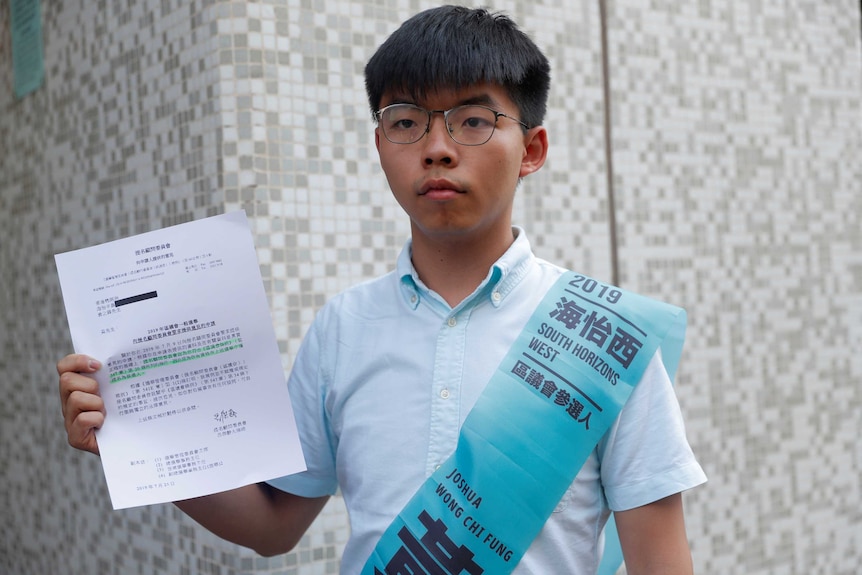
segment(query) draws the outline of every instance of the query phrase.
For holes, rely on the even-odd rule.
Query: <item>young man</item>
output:
[[[340,293],[319,312],[295,360],[289,383],[308,472],[176,504],[189,515],[219,536],[270,555],[292,549],[336,489],[340,486],[350,515],[351,533],[342,561],[342,573],[359,573],[389,525],[422,484],[455,450],[462,424],[540,300],[565,270],[534,257],[524,231],[511,225],[513,199],[520,180],[543,167],[548,149],[547,131],[542,125],[549,85],[549,64],[541,51],[507,17],[485,11],[447,6],[422,12],[405,22],[377,51],[365,70],[370,105],[378,124],[375,134],[381,164],[395,197],[410,219],[412,235],[390,274]],[[686,441],[679,407],[659,353],[655,354],[617,419],[586,460],[514,570],[517,574],[595,573],[600,560],[601,530],[613,508],[629,573],[685,574],[692,571],[680,493],[706,480]],[[85,356],[71,354],[58,363],[61,399],[70,445],[98,454],[94,433],[104,421],[104,407],[92,380],[82,376],[101,365]]]

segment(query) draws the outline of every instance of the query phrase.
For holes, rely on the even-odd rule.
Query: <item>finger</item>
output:
[[[93,358],[83,354],[70,354],[58,361],[57,368],[58,376],[66,372],[93,373],[101,368],[101,363]]]
[[[95,434],[96,430],[101,428],[104,422],[104,413],[100,411],[87,411],[79,414],[72,422],[68,429],[67,436],[69,444],[73,447],[99,455],[99,450]]]
[[[69,428],[80,414],[90,412],[96,412],[104,414],[105,411],[104,402],[99,395],[79,390],[74,390],[69,395],[66,404],[66,409],[67,413],[64,418],[67,429]]]
[[[83,373],[93,373],[97,371],[101,368],[101,363],[91,357],[81,354],[70,354],[59,360],[56,367],[59,377],[61,400],[61,405],[65,411],[65,404],[69,393],[81,386],[88,391],[92,389],[92,377],[85,380],[78,379],[74,374]]]
[[[71,371],[66,371],[61,374],[59,378],[59,388],[62,414],[66,417],[69,410],[69,405],[70,396],[76,392],[97,396],[99,395],[98,384],[95,379],[87,375]]]
[[[97,453],[98,449],[95,440],[95,430],[101,428],[105,418],[104,402],[100,396],[91,393],[75,390],[69,395],[64,416],[64,423],[66,428],[68,441],[74,447]]]
[[[69,444],[76,448],[98,454],[99,450],[94,432],[101,427],[105,418],[105,405],[99,394],[98,384],[91,374],[101,369],[101,363],[91,357],[81,354],[70,354],[58,361],[57,367],[62,414]]]

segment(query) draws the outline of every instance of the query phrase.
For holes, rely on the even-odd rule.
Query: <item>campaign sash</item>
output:
[[[385,531],[360,574],[365,575],[504,575],[512,572],[603,435],[610,428],[658,348],[670,375],[674,375],[681,352],[686,322],[686,311],[567,271],[547,292],[466,418],[454,454],[431,475]]]

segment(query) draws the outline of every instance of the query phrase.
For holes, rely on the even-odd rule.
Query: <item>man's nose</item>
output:
[[[432,113],[426,136],[424,140],[424,163],[429,166],[439,163],[451,165],[455,159],[457,143],[451,137],[447,129],[445,116],[440,112]]]

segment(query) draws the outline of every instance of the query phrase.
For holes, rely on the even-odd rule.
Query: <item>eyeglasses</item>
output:
[[[387,140],[396,144],[411,144],[417,142],[429,131],[432,115],[438,113],[443,114],[445,125],[450,136],[456,143],[467,146],[479,146],[489,141],[495,130],[498,117],[506,117],[520,124],[527,130],[527,125],[515,118],[481,105],[464,105],[445,110],[429,110],[410,104],[401,103],[387,106],[376,112],[375,117]]]

